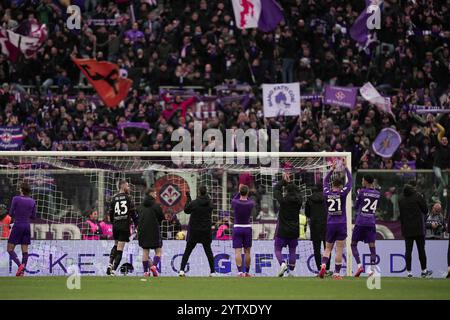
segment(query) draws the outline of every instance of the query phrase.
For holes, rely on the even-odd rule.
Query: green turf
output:
[[[450,299],[450,280],[442,279],[381,278],[381,290],[369,290],[366,286],[366,279],[345,278],[341,280],[310,278],[275,278],[259,277],[242,279],[225,277],[221,278],[212,278],[188,277],[184,278],[168,277],[152,278],[144,283],[139,277],[81,277],[81,290],[69,290],[66,286],[67,277],[0,277],[0,299],[146,299],[254,299],[258,300],[279,299],[444,299]]]

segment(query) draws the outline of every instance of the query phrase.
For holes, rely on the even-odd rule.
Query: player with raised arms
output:
[[[10,215],[12,219],[13,225],[11,232],[8,239],[7,250],[11,260],[15,262],[18,267],[16,275],[17,277],[24,276],[24,274],[28,259],[28,247],[31,243],[31,235],[30,220],[36,219],[37,207],[35,200],[30,197],[31,189],[29,185],[24,181],[20,186],[20,195],[13,197],[10,209]],[[14,250],[17,244],[21,244],[22,257],[22,261],[19,260]]]
[[[185,268],[189,259],[190,255],[195,247],[198,243],[202,244],[204,250],[209,264],[210,272],[210,276],[216,276],[215,270],[213,253],[211,248],[212,236],[211,232],[212,220],[211,218],[214,206],[210,198],[207,193],[207,188],[204,186],[200,186],[198,190],[200,195],[193,201],[191,201],[191,197],[189,192],[186,192],[187,200],[184,210],[186,214],[190,215],[187,238],[187,242],[185,250],[183,254],[179,275],[181,277],[185,276]]]
[[[373,176],[367,174],[363,176],[362,183],[363,188],[358,191],[355,205],[356,213],[356,220],[354,229],[352,235],[351,247],[353,256],[358,266],[355,277],[358,277],[365,271],[361,263],[360,257],[357,246],[359,240],[369,244],[370,254],[370,263],[372,267],[371,273],[373,273],[373,267],[376,261],[376,253],[375,244],[376,234],[375,215],[381,195],[379,191],[374,188],[373,184],[374,180]]]
[[[252,227],[250,221],[251,214],[255,206],[254,201],[248,198],[249,194],[249,186],[241,184],[239,186],[239,191],[232,199],[231,204],[234,214],[234,226],[232,234],[232,239],[233,247],[235,250],[235,258],[238,271],[238,276],[243,277],[251,277],[249,272],[250,268],[251,260],[252,232]],[[246,269],[244,274],[242,267],[242,249],[244,249]]]
[[[145,191],[144,199],[139,209],[139,215],[138,238],[139,245],[143,250],[142,262],[144,273],[144,277],[149,277],[149,269],[154,277],[158,276],[157,266],[160,261],[162,250],[162,241],[160,231],[160,227],[161,223],[164,219],[164,214],[160,205],[156,201],[156,191],[154,188],[150,188]],[[149,258],[150,249],[155,251],[155,255],[152,262]]]
[[[113,225],[113,236],[115,243],[111,251],[110,256],[109,265],[107,269],[107,275],[115,276],[115,272],[119,266],[121,261],[124,248],[126,243],[129,242],[130,236],[130,229],[132,220],[136,228],[138,222],[138,218],[134,203],[131,198],[130,194],[130,188],[128,182],[125,180],[121,180],[118,186],[119,192],[112,197],[109,210],[110,219]]]
[[[282,277],[287,271],[289,276],[294,276],[293,272],[295,268],[296,256],[296,249],[298,245],[299,231],[299,214],[302,204],[299,188],[291,181],[288,173],[284,173],[282,180],[277,183],[274,189],[274,197],[278,202],[280,207],[279,208],[278,219],[275,234],[275,244],[274,242],[275,255],[280,265],[280,270],[277,276]],[[282,250],[286,245],[289,249],[289,253],[288,264],[282,260]],[[285,189],[285,195],[283,195],[283,186]]]
[[[328,261],[332,250],[336,243],[335,270],[332,277],[335,279],[341,279],[340,272],[342,266],[343,250],[347,236],[346,207],[346,198],[351,189],[352,183],[352,176],[348,168],[345,168],[347,178],[347,182],[344,187],[344,182],[342,178],[336,178],[333,182],[332,188],[330,185],[330,180],[331,176],[336,169],[336,163],[334,163],[331,170],[327,174],[324,179],[324,187],[323,191],[324,197],[324,205],[326,206],[327,214],[327,218],[326,247],[322,257],[322,262],[321,269],[319,273],[319,278],[324,278],[326,271],[326,265]]]

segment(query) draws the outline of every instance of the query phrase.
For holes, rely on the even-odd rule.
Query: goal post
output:
[[[351,172],[351,152],[248,152],[196,151],[192,152],[156,151],[119,151],[1,151],[0,156],[0,184],[6,184],[9,192],[5,199],[17,192],[20,181],[27,180],[34,186],[32,194],[37,200],[42,220],[50,223],[67,225],[70,239],[79,237],[75,229],[68,225],[81,223],[85,217],[83,200],[95,207],[102,218],[107,212],[106,208],[112,193],[117,192],[117,182],[121,179],[125,179],[131,183],[136,205],[141,202],[145,188],[151,186],[160,188],[159,201],[163,201],[167,213],[176,216],[182,226],[187,224],[188,218],[184,213],[182,203],[184,191],[189,190],[194,198],[198,184],[205,184],[213,198],[214,206],[213,223],[230,216],[230,200],[233,192],[237,191],[236,186],[241,179],[248,179],[253,185],[258,198],[257,213],[262,217],[268,210],[274,220],[277,206],[273,196],[273,187],[281,178],[283,171],[292,174],[293,180],[300,188],[304,204],[315,186],[322,183],[323,178],[337,159],[340,164],[337,171],[342,171],[346,166]],[[346,210],[347,214],[346,271],[347,275],[352,275],[352,261],[350,237],[352,230],[352,197],[350,192],[347,197]],[[266,235],[273,236],[274,229],[273,222],[262,223],[253,221],[258,230],[254,232],[254,238],[263,239]],[[35,235],[53,232],[53,239],[66,239],[66,231],[57,232],[52,229],[38,233],[34,230]],[[167,237],[173,238],[177,227],[170,224],[161,228]]]

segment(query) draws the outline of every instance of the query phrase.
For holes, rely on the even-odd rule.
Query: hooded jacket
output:
[[[299,189],[296,185],[292,184],[291,187],[294,189],[290,192],[288,192],[283,196],[282,188],[284,184],[284,186],[288,187],[288,185],[285,181],[281,181],[275,186],[273,194],[274,197],[278,202],[280,206],[279,210],[277,226],[275,235],[278,237],[290,239],[299,239],[299,217],[300,211],[302,204],[302,200]]]
[[[427,213],[427,205],[425,200],[416,190],[413,186],[407,184],[404,186],[403,193],[399,201],[400,218],[402,233],[403,237],[410,237],[425,236],[425,221]]]
[[[211,217],[213,209],[213,204],[211,200],[207,195],[198,197],[193,202],[188,194],[188,200],[185,206],[184,212],[190,215],[189,226],[189,231],[203,231],[211,233],[212,222]]]
[[[138,236],[139,246],[143,248],[149,249],[153,249],[157,248],[162,247],[162,244],[160,230],[160,224],[164,219],[164,215],[162,210],[160,206],[153,197],[147,196],[144,199],[144,200],[139,209],[140,217],[138,228]]]
[[[310,221],[311,240],[325,240],[326,233],[327,217],[327,213],[324,207],[324,199],[322,190],[318,188],[313,193],[308,199],[305,206],[305,215]]]

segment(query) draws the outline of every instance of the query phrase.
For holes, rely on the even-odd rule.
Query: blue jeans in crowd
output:
[[[283,83],[289,83],[294,82],[294,66],[295,60],[290,58],[284,58],[282,61],[282,79]]]

